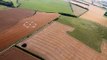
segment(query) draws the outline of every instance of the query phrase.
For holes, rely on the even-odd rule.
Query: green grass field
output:
[[[29,9],[42,11],[49,12],[59,12],[68,13],[72,14],[72,11],[69,5],[69,3],[68,3],[63,0],[24,0],[19,2],[21,2],[21,4],[19,8],[24,8]]]
[[[72,32],[68,31],[70,32],[66,32],[71,36],[72,36],[76,38],[80,41],[84,43],[90,47],[94,49],[99,52],[101,52],[101,44],[103,40],[101,39],[105,38],[103,39],[107,39],[107,27],[104,27],[96,23],[86,20],[78,18],[67,17],[65,16],[61,16],[58,21],[59,22],[63,23],[64,24],[68,25],[75,28],[76,29]]]

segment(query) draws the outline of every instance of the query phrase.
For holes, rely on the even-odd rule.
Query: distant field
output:
[[[72,11],[69,5],[69,3],[68,3],[63,0],[21,0],[23,1],[18,0],[22,3],[21,4],[19,8],[25,8],[29,9],[42,11],[49,12],[59,12],[68,13],[72,14]]]
[[[58,21],[64,24],[74,27],[76,29],[72,32],[69,32],[71,31],[67,32],[67,33],[72,36],[76,38],[84,43],[90,47],[96,50],[97,51],[101,52],[101,48],[100,50],[101,46],[100,48],[102,41],[103,38],[107,39],[107,28],[95,23],[93,23],[93,22],[82,19],[69,17],[63,16],[61,16]]]

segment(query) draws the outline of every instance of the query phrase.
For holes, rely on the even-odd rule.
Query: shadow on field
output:
[[[64,16],[73,17],[77,18],[77,16],[66,13],[58,13]]]

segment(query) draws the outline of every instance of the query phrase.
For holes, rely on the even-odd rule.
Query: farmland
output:
[[[23,49],[36,55],[36,54],[46,59],[47,60],[71,60],[69,59],[78,60],[103,60],[101,56],[106,56],[101,54],[104,52],[105,55],[106,50],[102,48],[105,48],[106,48],[106,42],[104,45],[103,42],[106,41],[107,41],[107,26],[104,25],[107,25],[107,21],[106,19],[101,17],[104,12],[103,13],[99,13],[103,10],[101,10],[98,14],[96,10],[100,10],[98,9],[97,9],[94,11],[88,11],[89,13],[89,15],[86,14],[88,16],[83,16],[84,14],[81,16],[77,18],[62,15],[56,14],[59,13],[64,13],[74,15],[74,14],[71,9],[68,2],[64,2],[63,0],[19,0],[20,5],[16,8],[18,9],[22,8],[26,10],[28,9],[29,10],[38,11],[33,14],[32,17],[29,17],[25,19],[21,19],[19,20],[23,20],[15,25],[17,26],[15,26],[9,30],[5,34],[2,32],[0,36],[4,36],[0,38],[0,40],[3,40],[3,42],[1,41],[0,43],[3,44],[7,44],[9,41],[10,40],[14,40],[15,38],[15,41],[19,39],[19,37],[28,36],[26,35],[30,36],[26,39],[17,42],[19,43],[14,46]],[[28,24],[30,20],[34,22],[36,26],[27,26],[25,24],[23,29],[23,26],[20,24],[22,24],[27,21]],[[16,1],[17,0],[11,0],[14,4],[15,8],[18,5]],[[25,43],[27,43],[27,46],[28,47],[24,48],[21,46]],[[8,8],[4,6],[0,6],[1,9],[0,10],[5,9],[7,9]],[[46,12],[55,12],[55,16],[54,13],[44,13]],[[96,15],[92,13],[96,11]],[[32,32],[36,31],[38,33],[32,33]],[[27,33],[28,32],[29,34],[24,34],[23,32]],[[41,28],[44,27],[44,28],[40,30],[38,29]],[[45,27],[46,23],[48,26]],[[16,31],[17,32],[13,32],[12,30]],[[57,18],[58,18],[57,20],[53,20]],[[33,24],[29,24],[27,25],[31,25]],[[102,43],[104,46],[102,47]],[[12,41],[10,41],[11,42],[13,45]],[[1,45],[4,47],[6,46]],[[79,9],[78,12],[80,12]],[[29,35],[30,33],[32,34],[30,35]],[[3,38],[7,38],[7,39],[5,39]],[[11,45],[10,43],[9,47]],[[6,48],[1,49],[2,50]],[[93,7],[92,9],[94,10]],[[1,30],[2,31],[5,29]],[[9,35],[7,34],[12,34]],[[14,16],[16,16],[15,14]],[[11,35],[13,35],[12,37]],[[106,58],[105,60],[107,60]],[[40,13],[41,12],[43,13]],[[50,15],[51,14],[53,15]],[[50,22],[52,23],[49,23]],[[2,25],[1,26],[2,28]],[[18,27],[20,28],[17,28]],[[4,43],[5,42],[7,43]],[[6,47],[7,49],[7,46]]]
[[[26,11],[28,10],[18,9],[9,9],[11,10],[6,10],[3,14],[3,11],[0,12],[1,16],[2,17],[8,17],[6,18],[2,18],[2,19],[0,22],[0,29],[1,27],[0,32],[0,45],[1,43],[0,48],[0,52],[7,48],[11,45],[15,43],[17,43],[15,42],[22,38],[30,34],[36,30],[40,28],[49,22],[59,17],[59,14],[53,13],[47,13],[41,12],[37,12],[36,15],[32,16],[34,13],[33,11],[28,11],[30,10]],[[11,17],[14,17],[12,20]],[[30,18],[25,18],[28,17]],[[15,17],[16,16],[18,17]]]
[[[28,0],[24,1],[26,0],[22,1],[18,0],[21,2],[21,6],[20,4],[19,8],[25,8],[35,10],[47,12],[57,12],[70,13],[71,14],[72,13],[71,9],[69,5],[69,3],[65,2],[63,1],[65,0]]]
[[[58,21],[59,22],[70,26],[75,28],[76,29],[72,32],[68,31],[70,32],[66,32],[71,36],[72,36],[76,38],[87,45],[96,50],[100,52],[101,52],[100,46],[101,46],[102,41],[103,37],[105,39],[107,39],[107,28],[96,23],[89,21],[88,21],[84,19],[69,17],[65,16],[61,16]],[[35,10],[49,12],[59,12],[73,14],[73,13],[69,5],[69,3],[65,2],[62,0],[57,0],[59,1],[53,0],[20,0],[18,1],[22,4],[17,8],[23,8]],[[14,4],[16,4],[14,0],[12,0]]]
[[[16,45],[19,46],[21,48],[31,52],[38,55],[47,60],[72,60],[70,59],[75,60],[93,60],[97,58],[98,59],[103,60],[107,60],[103,58],[105,57],[103,57],[99,54],[101,53],[98,53],[94,50],[90,48],[73,37],[69,36],[66,32],[67,31],[72,31],[75,29],[73,28],[68,26],[60,23],[58,22],[54,22],[52,23],[41,31],[36,34],[33,35],[27,39],[23,41]],[[25,47],[23,47],[23,44],[27,44],[27,46]]]
[[[58,21],[62,23],[70,26],[75,28],[76,29],[72,32],[68,31],[70,32],[67,32],[68,34],[76,38],[80,41],[84,43],[97,51],[101,52],[101,48],[100,50],[101,47],[102,39],[107,39],[106,35],[107,37],[107,27],[102,26],[96,23],[86,20],[78,18],[67,17],[65,16],[61,16]]]

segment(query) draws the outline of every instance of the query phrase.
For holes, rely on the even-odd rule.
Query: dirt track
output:
[[[107,18],[104,17],[105,10],[101,8],[91,5],[90,4],[89,11],[84,14],[81,16],[79,17],[82,18],[95,22],[107,27]]]
[[[33,16],[28,18],[24,19],[18,21],[17,24],[13,25],[15,26],[10,26],[12,27],[1,32],[0,33],[0,51],[1,51],[6,48],[8,47],[17,41],[19,40],[17,39],[20,39],[25,36],[26,36],[32,32],[35,31],[40,28],[46,24],[59,17],[59,14],[55,13],[51,13],[37,12],[36,15]],[[4,24],[5,26],[5,23]]]
[[[42,31],[34,35],[18,44],[17,46],[20,46],[22,48],[27,50],[33,53],[42,57],[47,60],[107,60],[107,59],[104,58],[106,57],[99,55],[101,54],[97,52],[87,46],[76,39],[70,36],[65,32],[70,31],[74,30],[75,29],[70,27],[66,25],[64,25],[62,24],[57,22],[53,22],[53,23]],[[25,42],[27,45],[28,46],[23,48],[22,46]]]

